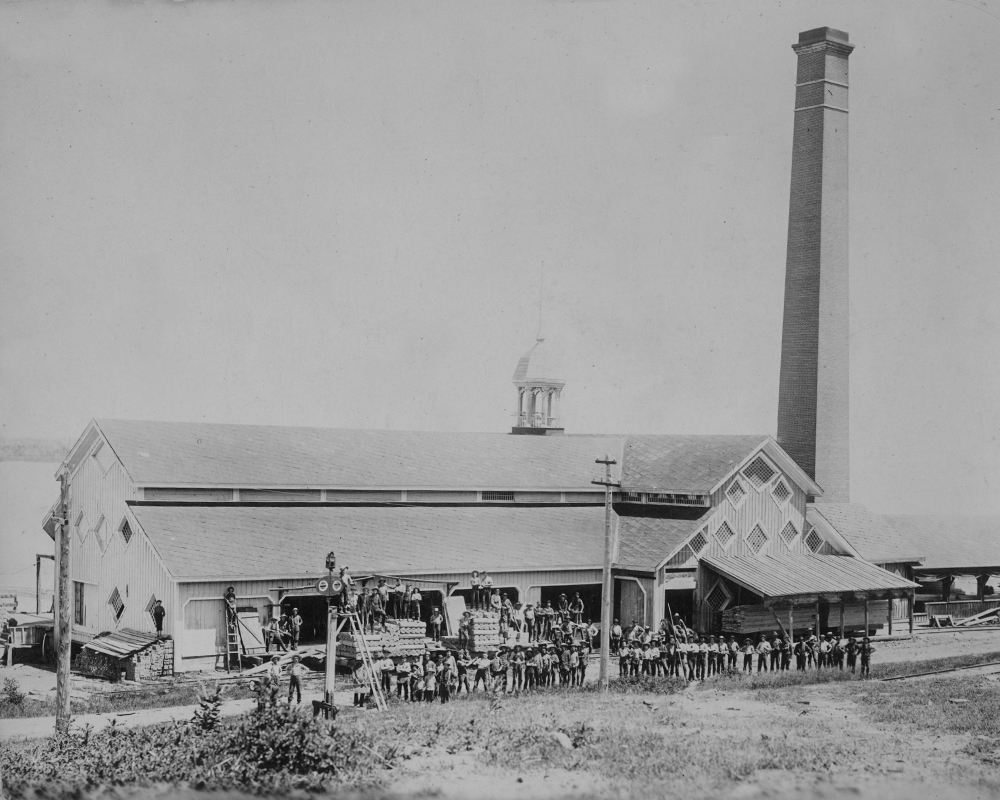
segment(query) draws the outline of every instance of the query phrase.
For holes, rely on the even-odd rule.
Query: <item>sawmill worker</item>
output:
[[[555,616],[555,610],[552,608],[551,601],[546,601],[545,605],[537,610],[536,615],[538,619],[537,624],[539,629],[537,638],[547,640],[551,639],[553,620]]]
[[[489,597],[489,608],[490,612],[500,615],[502,607],[500,595],[497,590],[493,590]]]
[[[441,629],[444,619],[439,608],[434,606],[429,620],[431,631],[431,638],[436,642],[440,642],[441,638]]]
[[[411,701],[416,702],[423,699],[422,694],[424,686],[423,677],[424,669],[421,659],[417,656],[412,656],[410,660],[411,664],[410,675],[410,697]]]
[[[780,640],[781,650],[780,667],[782,671],[788,671],[790,667],[792,648],[791,643],[788,639],[781,637]]]
[[[860,659],[860,676],[865,677],[870,676],[870,666],[871,656],[875,652],[870,642],[870,638],[865,636],[862,641],[859,651]]]
[[[279,656],[274,655],[271,659],[267,672],[269,680],[269,685],[268,689],[269,693],[270,705],[276,706],[279,692],[282,673]]]
[[[237,618],[236,596],[235,591],[233,586],[228,586],[223,597],[226,605],[227,615],[227,620],[229,625],[235,625]]]
[[[302,679],[307,669],[301,663],[300,656],[296,654],[292,656],[292,663],[289,672],[289,680],[288,703],[291,704],[294,693],[297,697],[297,704],[301,704]]]
[[[287,651],[286,640],[286,633],[283,629],[278,619],[272,617],[268,624],[265,634],[265,652],[269,652],[271,646],[273,645],[275,650]]]
[[[513,625],[514,615],[514,607],[512,602],[507,593],[501,591],[501,616],[506,618],[508,624]]]
[[[411,591],[410,598],[410,617],[414,620],[421,620],[421,610],[420,605],[422,601],[422,596],[417,586],[414,586]]]
[[[683,640],[687,640],[690,636],[691,632],[687,627],[681,618],[679,613],[674,613],[673,618],[674,637]],[[634,620],[632,625],[635,625]]]
[[[162,638],[162,633],[163,623],[166,612],[163,606],[162,601],[158,599],[155,603],[151,613],[153,618],[156,631],[156,638],[158,639]]]
[[[738,642],[736,640],[734,635],[730,635],[727,644],[726,642],[727,660],[728,671],[733,672],[737,671],[737,660],[740,649]]]
[[[437,687],[437,665],[432,658],[429,658],[424,667],[423,692],[423,700],[427,702],[432,702],[436,693]]]
[[[585,605],[579,592],[576,592],[572,601],[569,607],[569,611],[572,617],[572,620],[578,625],[582,623],[585,609]]]
[[[404,615],[404,607],[403,603],[404,593],[404,586],[400,579],[396,577],[394,586],[391,587],[389,595],[390,603],[387,609],[387,614],[391,615],[393,619],[402,619]]]
[[[352,604],[349,601],[355,587],[355,582],[349,571],[349,567],[345,565],[341,567],[339,573],[342,584],[341,597],[341,601],[342,607],[347,608],[350,612]]]
[[[512,686],[515,691],[521,691],[524,687],[525,670],[527,659],[520,645],[515,645],[510,658],[510,662],[512,670]]]
[[[524,625],[527,636],[527,641],[530,643],[537,641],[536,620],[536,616],[534,607],[530,602],[524,606],[523,613]]]
[[[480,604],[481,579],[478,570],[473,570],[470,577],[470,583],[471,595],[470,599],[472,610],[479,610]]]
[[[468,671],[475,668],[475,662],[470,656],[467,650],[464,648],[460,650],[458,658],[455,659],[456,677],[456,685],[455,694],[458,695],[464,686],[467,694],[471,694],[471,687],[469,681]]]
[[[376,591],[379,597],[383,611],[389,610],[389,599],[390,589],[385,578],[379,578],[377,588],[376,586]]]
[[[484,570],[481,575],[481,586],[480,593],[482,610],[491,610],[490,606],[492,598],[494,581],[492,577]]]
[[[610,632],[610,649],[611,655],[618,655],[620,650],[623,633],[622,628],[618,619],[614,619]]]
[[[856,671],[856,667],[858,650],[858,643],[855,637],[850,637],[847,641],[844,647],[847,666],[853,675]]]
[[[489,667],[491,683],[490,688],[494,693],[499,689],[506,690],[507,663],[504,653],[505,648],[501,648],[492,652],[489,662]]]
[[[397,698],[409,700],[410,696],[409,688],[411,667],[410,660],[406,657],[402,657],[395,666],[395,670],[397,678],[396,690]]]
[[[459,622],[458,629],[458,645],[460,650],[464,651],[468,648],[470,640],[470,625],[472,617],[470,611],[465,611]]]
[[[811,669],[818,658],[818,646],[816,634],[812,634],[806,641],[805,651],[806,649],[807,667]]]
[[[771,652],[771,646],[767,639],[765,634],[761,633],[759,642],[757,645],[756,651],[758,656],[757,671],[759,673],[764,671],[768,671],[769,656]]]
[[[376,622],[381,632],[386,632],[386,622],[387,618],[386,613],[386,602],[380,591],[377,589],[370,594],[370,615],[373,635],[374,634]]]
[[[820,638],[818,646],[818,658],[817,667],[820,668],[830,666],[830,656],[832,649],[832,644],[830,640],[830,634],[827,634],[826,638]]]
[[[299,613],[298,608],[293,608],[289,620],[291,639],[291,650],[297,650],[303,624],[303,620]]]
[[[751,639],[748,636],[745,640],[741,650],[743,654],[743,671],[752,674],[753,670],[753,657],[756,651]]]
[[[476,670],[473,685],[473,691],[475,691],[482,680],[483,690],[488,692],[490,688],[488,681],[488,673],[491,662],[491,654],[479,650],[476,654],[475,666]]]
[[[839,670],[843,672],[845,656],[844,644],[839,636],[833,636],[832,641],[831,656],[831,667],[836,665]]]
[[[257,711],[264,711],[271,693],[271,688],[272,684],[269,675],[265,674],[250,682],[250,687],[257,697]]]
[[[453,659],[451,657],[440,656],[439,658],[437,678],[438,676],[439,693],[442,703],[446,703],[450,701],[451,687],[451,683],[454,677]]]
[[[558,623],[561,624],[569,619],[569,599],[565,593],[560,593],[557,599],[557,611]]]
[[[382,653],[383,657],[380,663],[381,685],[383,696],[387,698],[391,691],[391,684],[392,676],[396,671],[396,665],[390,654],[389,649],[384,649]]]
[[[770,671],[778,671],[780,666],[780,661],[781,641],[777,632],[772,632],[769,641],[771,645],[770,662]]]
[[[525,690],[535,689],[540,683],[542,664],[542,655],[540,651],[529,646],[526,653],[525,676]]]

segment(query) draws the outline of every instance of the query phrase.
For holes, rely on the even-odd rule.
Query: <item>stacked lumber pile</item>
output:
[[[725,609],[722,613],[722,631],[726,634],[746,635],[773,632],[779,629],[778,623],[768,607],[761,605],[743,605]],[[858,630],[864,628],[864,603],[858,602],[847,604],[844,609],[844,626],[850,630]],[[805,629],[814,630],[816,625],[816,607],[796,606],[793,610],[793,623],[797,631]],[[882,624],[886,619],[888,611],[888,601],[869,601],[869,625],[874,626]],[[837,629],[840,625],[840,605],[830,604],[826,621],[828,629]],[[781,624],[787,628],[788,620],[788,606],[774,609]]]
[[[364,634],[363,639],[373,657],[380,657],[386,649],[392,657],[402,656],[421,655],[435,647],[435,643],[425,635],[425,625],[422,621],[404,620],[386,622],[386,631],[378,634]],[[345,632],[338,635],[337,654],[347,659],[361,659],[361,642],[351,633]]]
[[[485,651],[498,648],[501,644],[499,620],[499,614],[482,611],[474,611],[470,619],[469,630],[469,649],[475,651]]]

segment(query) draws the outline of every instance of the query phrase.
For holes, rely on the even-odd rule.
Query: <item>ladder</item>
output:
[[[234,659],[236,664],[236,671],[242,674],[242,654],[245,650],[238,613],[235,609],[230,610],[228,604],[224,609],[227,639],[226,646],[226,671],[231,673]]]
[[[351,632],[354,637],[367,677],[367,683],[378,710],[387,710],[387,701],[382,693],[380,682],[376,679],[373,659],[367,642],[358,624],[358,616],[356,612],[349,612],[343,615],[348,617]]]

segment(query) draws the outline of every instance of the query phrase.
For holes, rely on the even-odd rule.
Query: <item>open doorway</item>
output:
[[[541,587],[541,597],[540,602],[543,607],[547,602],[551,602],[553,608],[558,608],[558,599],[561,594],[565,594],[571,605],[577,592],[579,593],[584,605],[583,620],[595,622],[600,621],[601,611],[601,584],[580,584],[578,585],[568,585],[546,586]]]

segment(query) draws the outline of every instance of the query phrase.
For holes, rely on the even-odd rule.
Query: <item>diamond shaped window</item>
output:
[[[792,542],[799,533],[792,522],[788,522],[781,531],[781,537],[786,544],[791,545]]]
[[[764,531],[758,523],[754,528],[746,539],[748,545],[754,554],[759,553],[768,540],[768,536]]]
[[[821,537],[813,528],[809,533],[805,540],[806,544],[813,553],[817,552],[825,541]]]
[[[715,533],[715,537],[724,548],[732,540],[735,535],[734,532],[727,522],[723,522]]]
[[[772,495],[779,504],[785,503],[791,496],[791,492],[784,480],[779,479],[776,483],[772,491]]]
[[[717,584],[705,599],[713,612],[718,612],[724,609],[730,598],[723,588],[721,584]]]
[[[703,530],[698,532],[690,541],[689,543],[692,549],[695,553],[699,553],[704,549],[707,544],[707,538],[705,534],[705,530]]]
[[[743,475],[755,488],[760,489],[770,481],[777,473],[763,457],[757,456],[743,471]]]
[[[733,482],[727,490],[726,495],[734,507],[738,507],[746,495],[748,493],[741,483],[738,479],[733,481]]]

